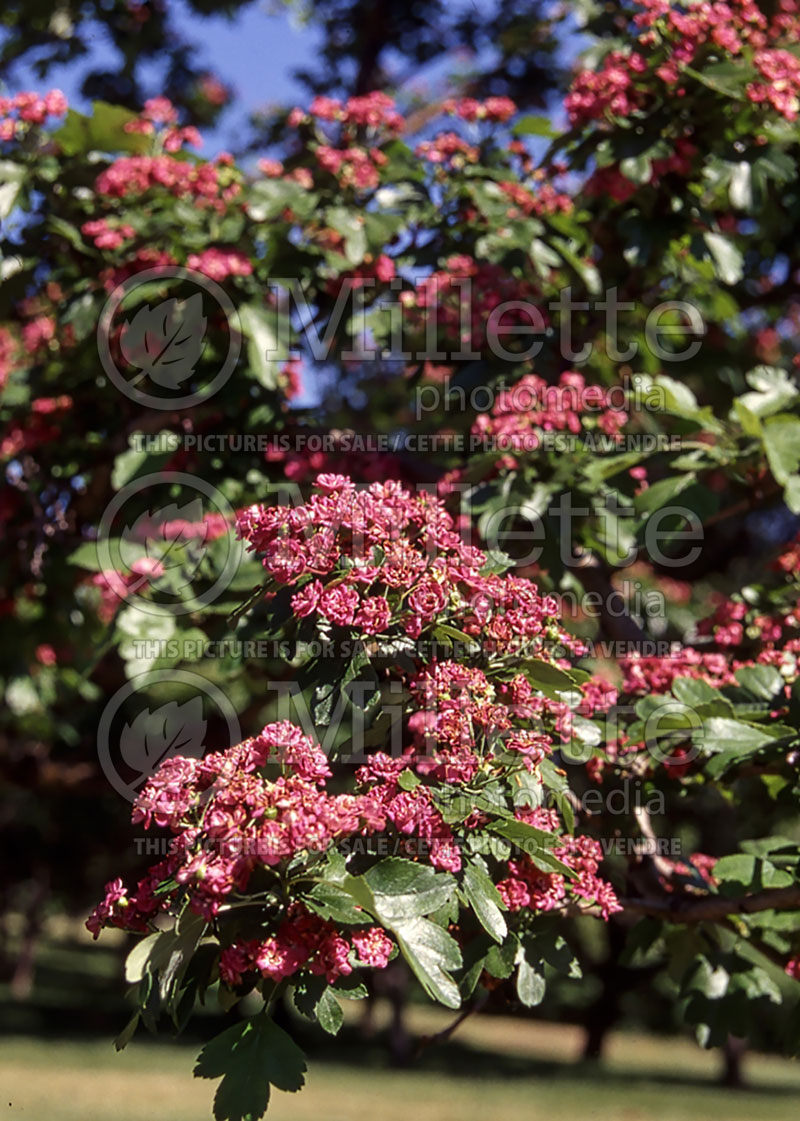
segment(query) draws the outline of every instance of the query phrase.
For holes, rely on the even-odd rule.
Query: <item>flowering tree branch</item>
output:
[[[754,914],[770,910],[791,910],[800,909],[800,883],[783,888],[768,889],[738,898],[715,895],[696,897],[684,894],[662,899],[619,898],[623,913],[637,914],[687,924],[702,922],[722,922],[729,916],[739,914]]]

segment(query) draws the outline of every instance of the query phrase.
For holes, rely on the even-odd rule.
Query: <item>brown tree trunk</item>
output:
[[[37,871],[32,894],[24,914],[24,927],[21,937],[21,948],[10,979],[9,988],[12,999],[22,1001],[28,999],[32,993],[35,969],[35,961],[44,914],[44,908],[49,896],[49,875],[46,869],[40,867]]]
[[[743,1069],[743,1059],[746,1049],[746,1040],[729,1034],[722,1051],[723,1059],[723,1066],[721,1074],[721,1082],[726,1088],[742,1089],[745,1084]]]

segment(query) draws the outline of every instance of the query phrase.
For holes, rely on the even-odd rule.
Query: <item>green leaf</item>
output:
[[[157,961],[157,947],[169,942],[169,936],[172,932],[162,932],[148,935],[137,943],[127,956],[125,964],[125,979],[130,984],[135,984],[141,980],[154,953]]]
[[[511,976],[513,971],[518,949],[518,940],[513,934],[501,945],[492,945],[485,957],[485,969],[493,977],[504,980]]]
[[[84,155],[91,151],[115,152],[122,151],[138,153],[147,152],[151,147],[152,142],[147,136],[140,133],[126,132],[124,126],[137,119],[137,115],[126,108],[96,100],[93,104],[93,113],[90,118],[70,108],[63,126],[53,134],[53,139],[67,156]]]
[[[315,1010],[317,1019],[320,1025],[328,1034],[336,1035],[342,1026],[343,1020],[343,1010],[332,989],[326,988],[316,1006]]]
[[[763,968],[755,967],[748,970],[742,970],[733,974],[729,989],[732,994],[740,991],[749,1003],[765,996],[772,1003],[780,1005],[782,1001],[781,989]]]
[[[258,180],[250,188],[250,198],[248,202],[248,214],[256,222],[268,221],[279,217],[289,208],[297,218],[308,218],[314,211],[318,203],[319,197],[316,193],[309,191],[298,183],[286,179]]]
[[[24,166],[9,160],[0,160],[0,219],[6,219],[12,211],[22,187],[26,174],[26,170]]]
[[[464,875],[464,888],[471,907],[482,926],[496,942],[502,943],[507,934],[507,924],[501,912],[502,900],[487,871],[478,862],[474,861],[467,865]]]
[[[523,849],[533,863],[543,871],[560,873],[570,879],[575,879],[575,872],[553,855],[551,849],[556,838],[552,834],[521,821],[508,820],[489,824],[488,829],[504,837]]]
[[[434,627],[433,636],[436,641],[445,644],[450,644],[457,643],[469,647],[475,645],[475,639],[471,636],[460,630],[448,624],[442,623]]]
[[[193,955],[205,931],[207,924],[204,918],[188,911],[181,916],[172,932],[172,940],[164,950],[164,960],[159,972],[159,991],[162,1002],[168,1007],[172,1007],[180,990],[182,981],[191,961]]]
[[[718,233],[712,232],[706,232],[703,236],[706,246],[714,262],[716,274],[723,283],[733,285],[742,279],[744,268],[744,259],[740,251],[729,239]]]
[[[306,905],[324,919],[346,924],[356,925],[365,922],[368,917],[363,910],[354,904],[352,896],[338,885],[325,881],[317,884],[304,898]]]
[[[743,65],[738,59],[703,65],[702,72],[693,68],[685,63],[681,65],[681,71],[715,92],[736,100],[745,101],[744,85],[753,77],[753,70],[751,66]]]
[[[714,865],[713,876],[724,884],[733,883],[746,889],[757,890],[790,886],[795,880],[790,872],[779,869],[770,861],[750,853],[738,853],[723,857]]]
[[[781,675],[775,667],[764,665],[755,665],[738,668],[734,675],[737,681],[750,695],[759,700],[770,702],[783,693],[785,682]]]
[[[367,241],[364,220],[361,214],[343,207],[329,207],[325,212],[325,220],[328,226],[344,237],[344,255],[348,264],[354,267],[362,262],[367,249]]]
[[[85,542],[78,547],[75,551],[71,553],[67,559],[69,563],[88,570],[96,572],[101,571],[103,566],[99,559],[97,542]]]
[[[786,481],[784,488],[784,501],[791,512],[795,514],[800,514],[800,474],[792,474]]]
[[[517,970],[516,989],[520,1001],[527,1007],[533,1007],[540,1004],[545,994],[546,984],[543,974],[531,965],[523,958],[520,962]]]
[[[708,406],[700,407],[695,395],[686,384],[666,375],[659,375],[649,381],[645,375],[641,382],[643,391],[651,393],[653,402],[658,402],[659,396],[663,401],[664,411],[671,414],[694,422],[710,432],[721,434],[725,429]]]
[[[702,734],[702,744],[707,750],[722,752],[734,749],[745,749],[752,752],[772,741],[776,737],[764,728],[726,717],[712,717],[704,721],[703,726],[698,734]]]
[[[635,497],[634,504],[637,513],[644,514],[650,514],[669,504],[681,493],[694,484],[696,476],[693,472],[688,474],[673,476],[658,481]]]
[[[619,167],[623,176],[633,182],[639,185],[647,183],[650,179],[652,175],[652,162],[646,152],[641,154],[623,159],[620,163]]]
[[[752,166],[746,161],[739,161],[732,166],[729,188],[729,197],[732,207],[741,210],[748,210],[753,203]]]
[[[757,418],[762,418],[776,413],[797,401],[799,395],[798,388],[786,371],[782,368],[763,365],[753,369],[745,375],[747,383],[752,387],[753,392],[744,394],[734,403],[738,410],[743,407]]]
[[[299,981],[292,990],[292,1002],[302,1016],[312,1021],[316,1019],[316,1009],[325,991],[328,987],[326,977],[304,973]]]
[[[398,776],[397,783],[402,790],[408,792],[420,785],[421,780],[411,769],[406,769]]]
[[[746,406],[741,397],[734,400],[731,412],[731,419],[737,421],[741,427],[744,434],[748,436],[759,440],[763,439],[763,428],[759,417]]]
[[[114,1040],[114,1045],[117,1053],[124,1049],[133,1037],[140,1020],[140,1015],[137,1010],[120,1033]]]
[[[170,448],[167,439],[171,434],[166,430],[162,430],[155,439],[163,438],[166,451],[154,453],[147,451],[144,447],[138,448],[132,447],[118,455],[114,461],[114,466],[112,474],[112,485],[115,490],[120,490],[130,481],[142,475],[158,471],[163,467],[174,454],[174,449]]]
[[[449,973],[463,965],[459,946],[452,937],[438,925],[426,918],[418,917],[402,921],[396,921],[392,927],[401,952],[422,986],[431,998],[453,1009],[459,1008],[461,1003],[459,988]]]
[[[267,309],[254,302],[240,306],[239,313],[242,328],[247,338],[248,367],[258,382],[268,389],[276,389],[278,384],[278,337],[276,331],[274,313],[270,313]]]
[[[721,704],[733,714],[731,705],[718,690],[701,680],[693,678],[676,678],[672,684],[673,695],[683,704],[691,708],[701,705],[714,704]]]
[[[800,418],[789,414],[781,414],[764,419],[763,432],[764,445],[770,469],[776,481],[785,485],[793,475],[797,474],[800,463]]]
[[[511,130],[514,136],[532,135],[544,137],[551,139],[559,135],[557,131],[553,129],[551,121],[546,116],[535,114],[527,114],[518,119]]]
[[[752,855],[739,853],[726,856],[717,861],[713,870],[714,877],[721,881],[734,881],[747,887],[753,881],[756,864],[756,857]]]
[[[347,876],[341,886],[362,906],[387,926],[410,917],[429,915],[450,901],[455,891],[456,881],[449,873],[437,873],[430,866],[418,864],[401,858],[392,857],[381,861],[359,877]]]
[[[539,659],[530,658],[522,660],[515,668],[515,672],[521,670],[525,675],[532,686],[553,700],[564,701],[571,695],[578,703],[582,697],[577,684],[571,675],[558,667]]]
[[[273,1020],[263,1014],[228,1029],[210,1041],[201,1051],[194,1069],[195,1076],[206,1078],[223,1077],[214,1099],[214,1116],[217,1121],[258,1121],[267,1110],[271,1086],[294,1093],[304,1085],[305,1057],[289,1035],[275,1024]]]
[[[175,616],[167,608],[155,603],[148,603],[145,610],[134,604],[129,604],[117,616],[116,625],[119,636],[124,640],[139,641],[151,639],[165,640],[171,638],[176,630]]]

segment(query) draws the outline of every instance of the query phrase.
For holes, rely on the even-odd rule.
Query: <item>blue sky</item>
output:
[[[293,103],[307,99],[301,87],[291,77],[292,70],[309,62],[314,56],[316,34],[313,29],[303,26],[284,9],[271,13],[262,2],[246,7],[231,20],[218,16],[200,19],[189,13],[181,2],[173,5],[178,13],[176,23],[187,40],[197,45],[203,62],[234,89],[235,103],[222,117],[220,127],[213,132],[206,130],[206,137],[212,150],[225,145],[247,112],[270,103]],[[89,108],[78,93],[82,74],[90,67],[85,60],[77,64],[57,69],[43,82],[28,68],[19,68],[11,89],[57,87],[64,90],[74,108]],[[98,28],[92,44],[91,65],[113,65],[114,53],[103,40],[102,30]]]
[[[232,88],[235,96],[231,107],[223,115],[216,130],[205,130],[206,146],[204,154],[209,155],[221,148],[235,146],[236,138],[244,135],[244,124],[249,112],[272,103],[306,104],[308,97],[302,86],[292,78],[292,70],[314,61],[320,32],[300,21],[295,13],[276,3],[268,6],[265,0],[257,0],[229,20],[220,15],[202,19],[189,12],[183,0],[171,0],[170,7],[176,13],[175,22],[184,38],[198,47],[201,61]],[[74,107],[88,110],[78,92],[81,76],[91,65],[113,66],[115,54],[103,40],[103,30],[98,27],[90,60],[55,70],[45,84],[28,69],[19,68],[13,89],[57,86],[63,89]],[[427,83],[435,84],[459,62],[455,59],[442,59],[416,77],[414,84],[419,88]],[[566,53],[573,54],[577,44],[574,32],[565,36]],[[159,83],[153,81],[154,93]]]
[[[234,89],[237,104],[224,119],[223,130],[229,129],[238,108],[249,111],[270,103],[293,103],[306,98],[301,86],[291,78],[292,70],[309,62],[314,56],[316,34],[311,28],[302,26],[284,10],[271,15],[263,3],[257,3],[246,8],[231,20],[218,16],[200,20],[184,13],[180,21],[186,37],[197,45],[212,70]]]

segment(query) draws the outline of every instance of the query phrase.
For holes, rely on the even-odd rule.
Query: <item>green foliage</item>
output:
[[[285,1091],[295,1092],[303,1086],[306,1067],[304,1055],[286,1032],[279,1028],[268,1015],[262,1014],[228,1029],[207,1044],[200,1053],[194,1070],[195,1076],[213,1079],[222,1078],[214,1098],[214,1115],[217,1121],[257,1121],[266,1111],[272,1087]]]

